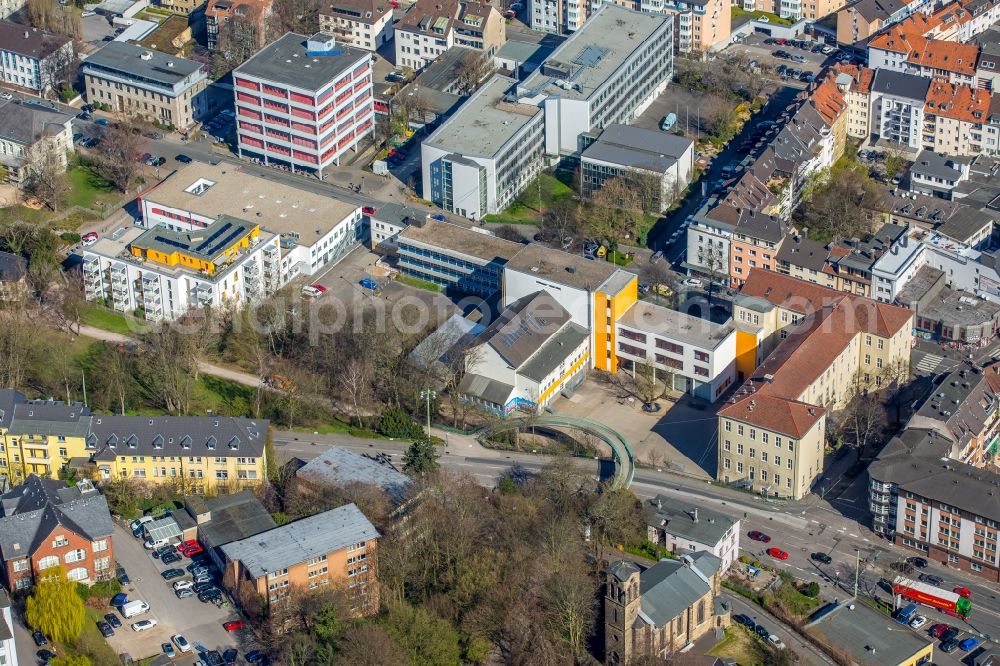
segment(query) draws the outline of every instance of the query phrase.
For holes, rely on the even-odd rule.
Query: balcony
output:
[[[95,258],[92,257],[85,260],[83,265],[83,269],[84,273],[89,274],[99,274],[100,268],[99,261]]]

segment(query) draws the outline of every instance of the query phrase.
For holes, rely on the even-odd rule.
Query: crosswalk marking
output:
[[[942,364],[947,364],[947,359],[940,356],[929,354],[925,354],[916,365],[915,368],[922,373],[927,374],[935,374]]]

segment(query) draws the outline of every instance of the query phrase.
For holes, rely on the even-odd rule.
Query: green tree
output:
[[[410,416],[403,407],[395,406],[388,409],[383,413],[379,422],[378,429],[379,433],[391,438],[410,439],[418,439],[423,433],[423,429]]]
[[[391,606],[385,620],[384,626],[387,633],[411,653],[411,664],[418,666],[447,666],[460,664],[462,651],[459,640],[459,634],[449,622],[434,615],[422,607],[414,607],[404,603],[398,603]]]
[[[76,592],[76,584],[66,578],[61,567],[52,567],[39,575],[34,593],[26,601],[26,618],[30,626],[46,635],[55,642],[65,643],[76,639],[83,629],[85,621],[85,611],[84,602]]]
[[[425,436],[421,436],[414,440],[404,455],[404,470],[412,474],[423,476],[438,469],[439,465],[438,460],[438,454],[435,449],[434,444]]]

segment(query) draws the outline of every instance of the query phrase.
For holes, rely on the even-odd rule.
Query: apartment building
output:
[[[603,4],[583,27],[558,46],[541,66],[517,86],[515,94],[519,104],[539,107],[544,110],[544,152],[551,156],[579,155],[582,149],[581,134],[603,130],[613,124],[628,124],[643,112],[666,88],[673,75],[673,21],[668,17],[643,14],[610,4]]]
[[[198,232],[214,224],[219,215],[254,220],[263,233],[277,235],[277,244],[263,246],[261,285],[265,293],[272,293],[296,277],[313,275],[344,257],[352,250],[369,239],[369,222],[360,205],[339,199],[334,194],[321,194],[253,175],[224,163],[213,165],[201,162],[193,162],[178,169],[159,184],[145,191],[138,200],[142,226],[149,229],[159,226],[179,233]]]
[[[372,87],[372,52],[339,44],[334,36],[322,32],[309,37],[293,33],[287,33],[261,50],[233,71],[237,122],[238,150],[241,156],[253,156],[268,164],[276,164],[315,173],[321,178],[326,168],[339,163],[342,155],[349,150],[354,151],[361,140],[373,132],[374,118]]]
[[[173,126],[181,131],[215,112],[207,91],[208,77],[202,64],[125,42],[113,41],[87,57],[81,66],[89,102],[107,104],[113,111]]]
[[[230,21],[238,22],[245,25],[252,26],[258,49],[265,45],[268,27],[268,21],[273,12],[271,0],[209,0],[206,6],[204,14],[207,45],[210,50],[218,49],[222,35]]]
[[[870,131],[870,107],[871,85],[875,72],[869,68],[852,65],[836,64],[834,68],[834,76],[835,82],[847,105],[847,121],[846,132],[849,137],[858,138],[868,138]]]
[[[463,378],[458,389],[463,400],[495,414],[505,416],[516,410],[534,413],[541,412],[563,389],[572,388],[582,382],[590,365],[590,330],[572,321],[571,314],[546,291],[538,291],[508,303],[493,322],[467,346],[475,365]]]
[[[873,519],[873,530],[895,543],[915,550],[929,559],[949,567],[972,573],[994,583],[1000,581],[1000,562],[998,558],[998,525],[1000,521],[1000,506],[997,501],[1000,476],[952,458],[954,443],[937,431],[913,425],[892,439],[869,468],[869,506]]]
[[[394,26],[396,65],[419,71],[453,46],[464,46],[482,51],[492,58],[506,40],[506,22],[493,5],[470,1],[448,0],[439,3],[434,0],[417,0]]]
[[[762,494],[800,499],[809,492],[814,481],[822,474],[827,412],[844,407],[855,382],[879,388],[892,368],[908,368],[914,314],[906,309],[847,294],[765,270],[752,270],[733,309],[737,329],[737,369],[747,381],[718,413],[718,478]]]
[[[376,51],[393,39],[393,6],[386,0],[331,0],[329,4],[321,7],[319,13],[319,27],[322,32],[336,36],[342,42],[361,49]]]
[[[925,103],[931,83],[929,78],[888,69],[877,69],[872,80],[870,104],[870,131],[878,135],[882,140],[890,142],[903,150],[916,153],[921,149],[924,124]]]
[[[597,3],[586,0],[571,0],[567,2],[562,2],[558,0],[531,0],[528,9],[530,16],[529,26],[536,31],[558,35],[565,34],[570,34],[580,29],[591,15]]]
[[[90,464],[99,480],[130,478],[155,483],[175,483],[187,494],[230,492],[241,486],[255,485],[266,479],[266,442],[270,422],[239,417],[178,417],[110,416],[102,415],[89,417],[89,431],[86,437],[86,452],[90,457]]]
[[[6,182],[19,187],[25,186],[40,167],[52,160],[63,170],[68,166],[68,155],[73,151],[72,116],[43,104],[21,99],[0,100],[0,163],[6,170]]]
[[[489,233],[424,217],[411,224],[397,236],[397,251],[400,269],[406,274],[468,294],[490,296],[500,289],[504,265],[517,254],[521,244],[499,238]]]
[[[223,584],[242,604],[261,603],[259,608],[244,608],[248,612],[274,612],[294,589],[313,590],[329,585],[345,586],[355,615],[366,616],[379,612],[379,595],[377,573],[377,546],[380,533],[353,503],[288,523],[245,539],[225,544],[220,549],[224,559]]]
[[[715,510],[695,501],[688,501],[659,494],[644,504],[643,511],[647,526],[647,539],[651,542],[666,547],[676,556],[706,551],[720,560],[720,573],[725,573],[739,556],[741,527],[741,520]]]
[[[667,15],[673,19],[674,45],[675,51],[681,53],[704,53],[723,48],[728,45],[731,34],[731,3],[724,0],[614,0],[614,4],[636,11],[644,13]]]
[[[447,211],[475,220],[503,211],[528,184],[532,182],[542,168],[543,133],[544,127],[543,111],[537,105],[523,104],[509,98],[508,92],[517,81],[500,75],[494,75],[428,137],[421,144],[421,159],[424,196]]]
[[[638,301],[638,285],[636,275],[621,269],[609,262],[588,261],[579,255],[567,253],[534,243],[520,246],[516,254],[506,263],[502,274],[503,304],[508,305],[526,296],[542,291],[550,293],[569,314],[573,322],[591,333],[590,351],[591,366],[609,372],[617,372],[619,342],[617,322]]]
[[[745,11],[763,11],[772,13],[795,22],[803,19],[813,22],[836,12],[849,3],[845,0],[821,0],[808,2],[804,0],[742,0],[737,2]]]
[[[984,152],[984,129],[989,121],[991,98],[990,92],[961,84],[954,84],[936,80],[931,83],[927,95],[924,112],[924,124],[922,135],[924,148],[943,155],[971,156]]]
[[[89,583],[114,578],[115,561],[112,537],[114,526],[106,500],[88,480],[71,487],[61,480],[47,479],[31,474],[25,478],[23,484],[0,496],[0,560],[7,589],[12,593],[30,588],[46,570],[60,565],[70,581]]]
[[[756,214],[752,209],[738,221],[733,231],[733,235],[729,243],[730,255],[728,263],[731,268],[730,276],[732,288],[737,288],[743,285],[755,267],[773,271],[776,267],[776,258],[785,240],[787,227],[778,219],[767,215]]]
[[[608,567],[606,593],[603,608],[605,663],[627,666],[663,654],[675,654],[714,629],[718,630],[729,625],[730,613],[728,606],[719,603],[721,572],[719,559],[706,551],[682,556],[679,560],[663,559],[649,568],[624,560],[611,562]]]
[[[205,227],[183,233],[157,225],[147,230],[136,226],[102,239],[84,250],[83,267],[85,294],[87,300],[105,302],[118,311],[132,313],[151,321],[174,320],[190,310],[208,306],[223,309],[258,300],[278,289],[277,281],[263,277],[265,272],[273,276],[278,273],[279,239],[276,234],[261,230],[258,224],[223,215]]]
[[[0,81],[8,85],[42,95],[48,94],[68,77],[70,66],[76,56],[72,39],[65,35],[55,35],[27,26],[7,21],[0,21]]]
[[[589,199],[610,179],[620,178],[630,183],[635,190],[643,192],[644,204],[649,211],[661,212],[669,207],[688,186],[694,167],[694,140],[658,131],[615,124],[608,126],[594,142],[582,152],[580,161],[582,173],[581,182],[582,195]]]
[[[843,46],[863,47],[868,40],[882,30],[918,13],[930,14],[937,5],[931,0],[908,0],[898,3],[891,0],[855,0],[840,9],[837,13],[837,42]]]
[[[0,614],[2,614],[2,621],[0,621],[0,658],[5,665],[12,666],[19,666],[18,658],[13,630],[15,626],[11,609],[11,601],[9,596],[6,591],[0,589]]]

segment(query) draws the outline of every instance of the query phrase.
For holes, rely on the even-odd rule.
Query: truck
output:
[[[120,611],[123,617],[127,619],[131,618],[149,611],[149,607],[147,603],[141,600],[133,600],[135,601],[128,602],[121,606]]]
[[[972,614],[972,604],[971,600],[952,591],[945,590],[923,582],[914,581],[898,575],[893,582],[893,593],[905,599],[932,607],[940,610],[946,614],[967,620]]]
[[[918,607],[914,604],[910,604],[898,610],[895,618],[898,623],[903,624],[908,624],[913,617],[917,613]]]

